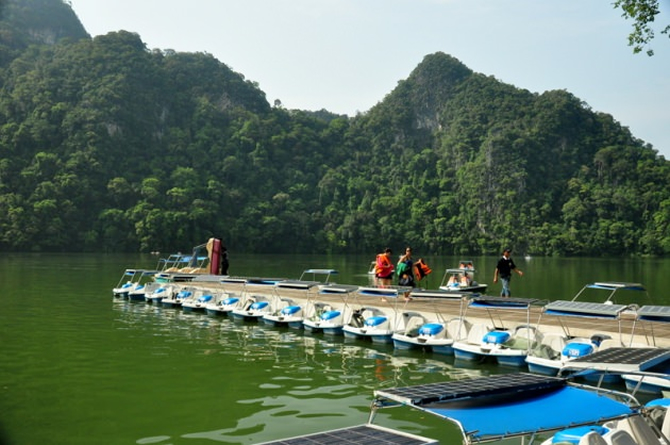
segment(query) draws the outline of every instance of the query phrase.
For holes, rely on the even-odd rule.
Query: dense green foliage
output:
[[[645,49],[648,56],[654,56],[654,51],[650,47],[651,42],[655,37],[655,33],[652,25],[657,17],[660,13],[660,7],[659,0],[615,0],[613,4],[615,8],[621,9],[623,18],[633,20],[633,29],[628,37],[629,46],[633,47],[634,53],[638,53]],[[666,25],[660,32],[670,38],[670,25]]]
[[[492,254],[506,244],[535,255],[661,255],[670,252],[670,173],[668,162],[606,114],[596,113],[566,90],[535,94],[473,72],[457,60],[442,53],[429,55],[373,109],[354,117],[271,107],[259,87],[208,54],[148,50],[138,35],[122,31],[90,39],[62,0],[12,0],[4,10],[0,32],[12,32],[19,44],[3,46],[0,72],[0,250],[71,251],[181,251],[214,235],[222,238],[233,252],[375,252],[387,245],[397,248],[409,243],[422,252],[457,254]],[[49,7],[68,10],[76,23],[48,13],[63,26],[39,22],[44,17],[16,12]],[[43,33],[18,34],[20,30],[41,28],[65,30],[51,40],[29,38]],[[16,16],[32,26],[16,25]]]

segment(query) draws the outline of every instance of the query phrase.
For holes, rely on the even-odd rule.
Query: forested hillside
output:
[[[170,251],[187,249],[214,235],[223,239],[231,250],[250,252],[374,252],[388,245],[398,249],[407,243],[432,254],[494,254],[505,244],[535,255],[662,255],[670,252],[670,173],[668,162],[608,114],[597,113],[567,91],[533,93],[475,72],[443,52],[429,55],[371,110],[353,117],[272,107],[259,87],[208,54],[148,50],[139,35],[124,30],[91,39],[66,2],[59,0],[4,0],[0,30],[0,249],[22,251]]]

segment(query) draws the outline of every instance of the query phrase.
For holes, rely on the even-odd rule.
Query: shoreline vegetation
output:
[[[8,1],[0,25],[7,38],[1,44],[0,77],[4,86],[0,98],[0,251],[71,252],[172,252],[214,236],[223,239],[231,251],[254,253],[372,253],[388,245],[444,255],[496,255],[508,244],[521,256],[663,256],[670,253],[670,163],[610,114],[594,111],[582,100],[564,89],[536,93],[475,72],[447,53],[429,54],[374,107],[353,117],[319,111],[289,110],[269,103],[260,87],[209,54],[148,49],[139,35],[123,30],[91,38],[68,4],[58,0]]]

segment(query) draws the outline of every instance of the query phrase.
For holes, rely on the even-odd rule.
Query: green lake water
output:
[[[458,363],[451,357],[394,351],[392,346],[377,346],[350,340],[328,338],[286,329],[279,329],[137,303],[115,300],[111,292],[125,268],[154,268],[158,257],[147,255],[74,255],[3,254],[0,264],[0,444],[251,444],[322,430],[366,423],[374,389],[434,382],[517,370]],[[526,275],[512,277],[513,296],[549,299],[570,298],[588,281],[631,281],[645,284],[655,304],[669,304],[670,260],[514,258]],[[339,269],[339,283],[368,284],[367,268],[374,256],[335,256],[237,255],[231,251],[231,275],[298,278],[303,270],[311,267]],[[375,423],[454,443],[461,443],[457,427],[405,408],[382,410]],[[452,267],[462,258],[425,257],[433,272],[423,286],[438,288],[445,268]],[[474,258],[477,280],[489,284],[489,295],[498,293],[501,286],[491,284],[496,258]]]

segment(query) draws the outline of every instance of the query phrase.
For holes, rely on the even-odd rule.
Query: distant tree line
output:
[[[409,245],[434,254],[494,254],[505,244],[534,255],[664,255],[670,252],[670,172],[667,160],[607,114],[595,112],[566,90],[535,94],[474,72],[448,54],[430,54],[376,106],[357,117],[284,109],[278,101],[272,107],[259,87],[208,54],[148,50],[138,35],[123,31],[90,38],[67,5],[59,0],[24,0],[7,6],[0,22],[0,139],[0,250],[10,251],[181,251],[216,236],[237,252],[375,252],[385,246]],[[43,8],[56,8],[59,14],[46,14]],[[37,3],[42,14],[32,14]]]

